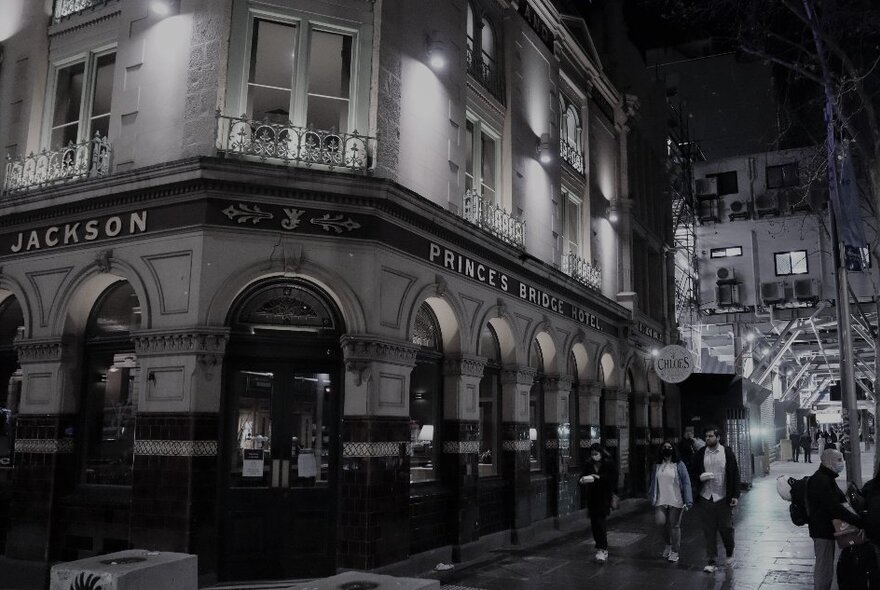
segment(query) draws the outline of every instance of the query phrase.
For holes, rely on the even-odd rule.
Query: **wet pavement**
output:
[[[442,576],[443,590],[478,589],[492,590],[561,589],[622,590],[635,588],[658,589],[806,590],[813,588],[813,546],[806,527],[795,527],[789,519],[788,504],[780,498],[776,490],[776,479],[779,475],[798,476],[810,474],[818,468],[818,461],[811,464],[789,462],[772,464],[770,475],[756,478],[750,491],[743,494],[735,513],[735,562],[732,567],[719,567],[713,575],[701,571],[706,562],[702,537],[694,514],[685,514],[682,526],[681,560],[676,565],[659,558],[664,546],[654,529],[652,512],[644,510],[610,524],[608,563],[600,564],[593,561],[594,545],[588,530],[584,528],[528,548],[507,548],[493,552],[491,557],[471,565],[457,566],[455,571]],[[863,472],[867,480],[872,472],[873,452],[863,455]],[[846,482],[844,473],[838,480]]]

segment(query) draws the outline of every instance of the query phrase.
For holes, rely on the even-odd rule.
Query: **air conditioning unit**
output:
[[[718,284],[725,283],[730,283],[735,282],[735,269],[731,267],[721,266],[716,271],[716,281]]]
[[[695,179],[695,193],[698,199],[711,198],[718,196],[717,185],[717,178],[713,177],[709,178]]]
[[[782,281],[761,282],[761,298],[764,304],[776,304],[785,301],[785,283]]]
[[[720,281],[716,287],[716,303],[718,308],[740,306],[739,285],[734,283],[721,283]]]
[[[702,223],[720,222],[717,212],[717,205],[715,201],[704,201],[697,204],[697,216],[699,221]]]
[[[756,198],[756,213],[759,218],[769,215],[780,215],[778,192],[774,190],[769,190]]]
[[[734,221],[736,219],[749,219],[750,213],[748,203],[740,200],[733,200],[729,206],[730,212],[728,215],[730,221]]]
[[[817,301],[820,295],[819,283],[818,280],[810,278],[795,279],[793,286],[794,298],[798,301],[802,302],[809,301]]]

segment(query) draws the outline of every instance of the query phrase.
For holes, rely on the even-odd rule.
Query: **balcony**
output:
[[[565,138],[561,138],[560,143],[560,155],[562,159],[574,168],[579,174],[584,175],[585,171],[584,160],[583,156],[577,148],[569,143]]]
[[[375,161],[376,139],[353,132],[347,133],[306,128],[285,124],[253,120],[244,115],[237,117],[224,116],[218,113],[218,151],[224,154],[257,159],[287,165],[306,167],[318,166],[333,169],[340,168],[355,172],[363,172],[371,169]]]
[[[87,9],[107,4],[110,0],[55,0],[53,15],[55,21],[57,21],[74,14],[87,10]]]
[[[484,199],[473,190],[467,190],[464,196],[461,216],[467,221],[473,224],[504,242],[520,249],[525,249],[525,221],[515,218],[504,209]]]
[[[562,257],[562,271],[584,285],[596,291],[601,291],[601,281],[602,283],[601,271],[602,270],[570,252]]]
[[[468,37],[466,49],[466,60],[467,72],[477,80],[494,96],[500,101],[503,101],[503,97],[501,80],[496,62],[484,51],[475,49],[474,40]]]
[[[110,163],[112,152],[110,142],[97,132],[94,138],[51,151],[47,150],[18,159],[7,158],[2,194],[14,193],[86,179],[107,176],[110,171]]]

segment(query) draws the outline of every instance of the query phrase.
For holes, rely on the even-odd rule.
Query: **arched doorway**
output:
[[[228,318],[231,331],[224,375],[224,439],[221,478],[223,482],[221,562],[221,575],[226,579],[288,578],[326,575],[335,572],[340,408],[340,359],[339,338],[343,330],[341,315],[325,292],[303,280],[277,279],[255,285],[238,298]]]

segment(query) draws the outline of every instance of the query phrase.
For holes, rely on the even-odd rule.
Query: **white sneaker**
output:
[[[676,563],[679,561],[679,553],[670,551],[668,558],[667,558],[669,562]]]
[[[601,550],[597,550],[595,557],[595,561],[602,563],[606,562],[608,557],[608,552],[609,551],[600,549]]]
[[[716,565],[713,563],[708,563],[703,569],[704,572],[709,573],[714,573],[716,570]]]
[[[667,559],[672,552],[672,548],[671,545],[666,545],[662,553],[662,558]]]

